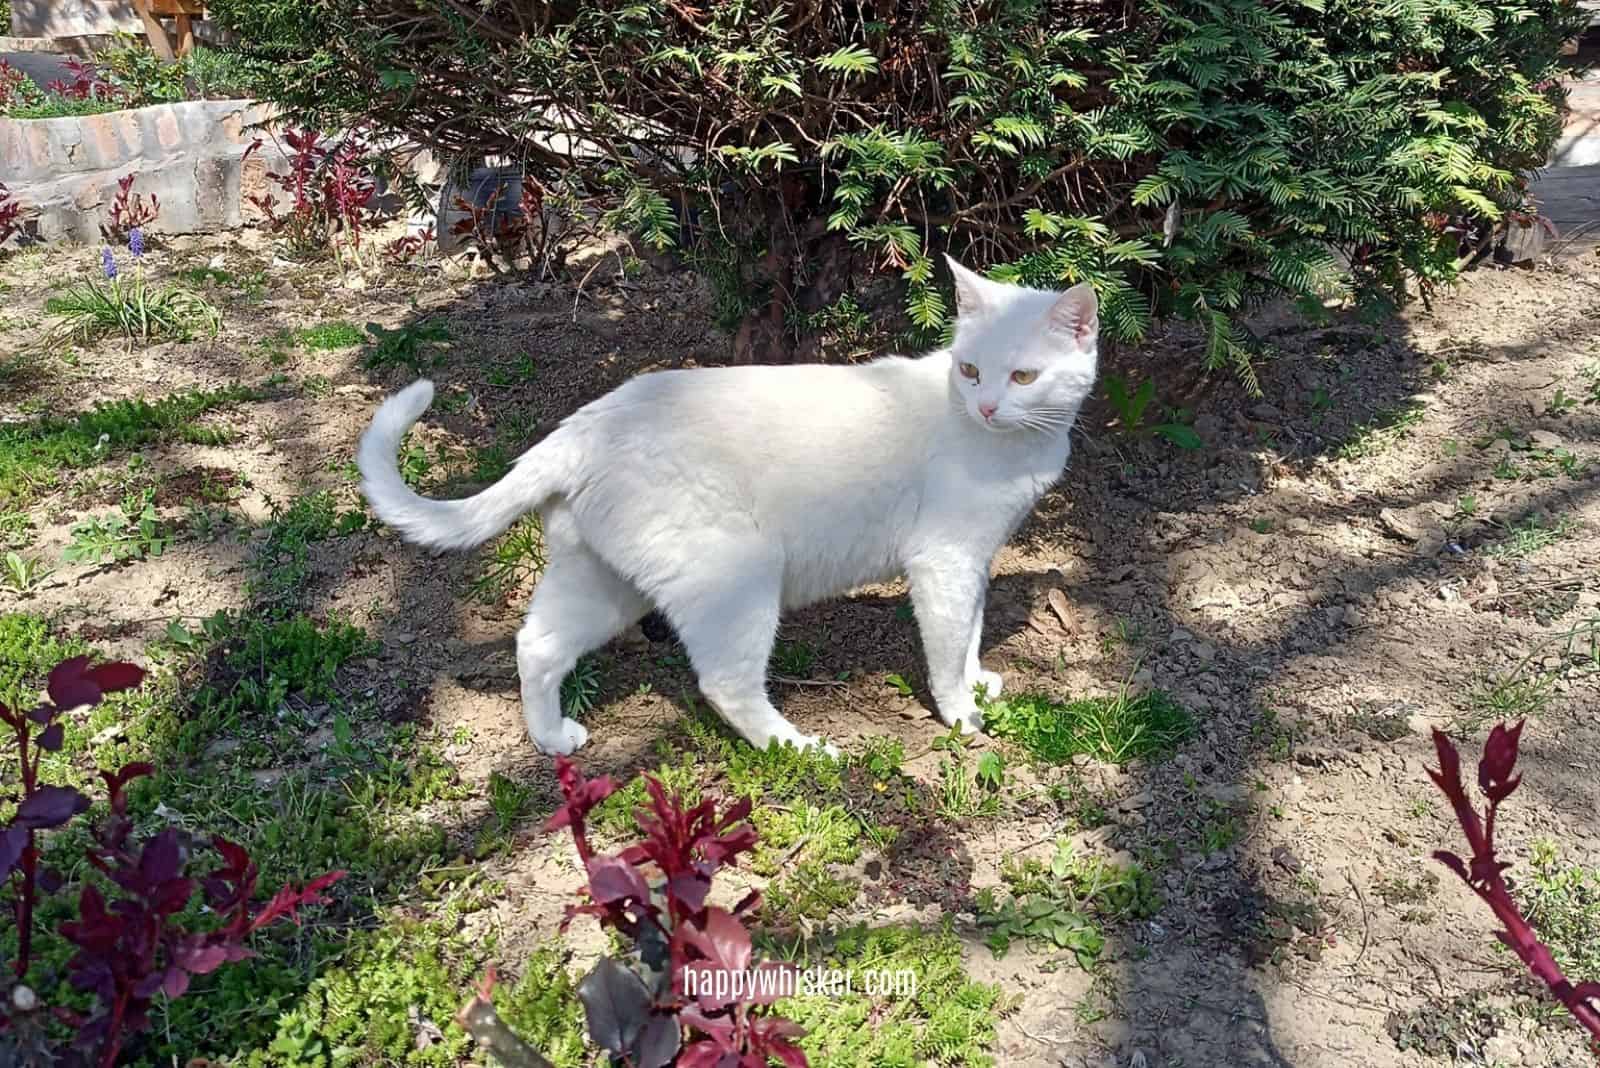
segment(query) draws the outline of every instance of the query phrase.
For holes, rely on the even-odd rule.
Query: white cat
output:
[[[987,280],[951,261],[959,304],[951,349],[916,358],[888,357],[857,366],[755,366],[664,371],[640,375],[570,416],[496,484],[469,499],[442,501],[423,499],[403,484],[395,459],[402,437],[432,402],[432,383],[420,380],[383,403],[359,444],[364,493],[378,516],[412,542],[440,549],[476,547],[533,509],[541,513],[548,561],[516,640],[525,723],[533,743],[546,754],[566,754],[585,744],[587,728],[561,714],[559,686],[580,655],[603,644],[656,607],[670,621],[688,653],[703,693],[735,730],[752,743],[822,744],[787,721],[768,699],[767,670],[781,613],[874,582],[908,576],[939,716],[969,732],[982,727],[974,687],[998,696],[1002,679],[979,665],[982,616],[992,558],[1064,469],[1071,426],[1096,377],[1097,297],[1086,283],[1057,294]]]

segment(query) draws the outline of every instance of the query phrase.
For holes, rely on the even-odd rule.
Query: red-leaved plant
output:
[[[16,200],[4,183],[0,183],[0,247],[4,246],[11,238],[23,230],[22,207],[20,201]]]
[[[427,258],[429,247],[436,244],[436,234],[431,225],[422,230],[396,238],[388,243],[384,249],[386,257],[394,264],[408,264]]]
[[[752,804],[744,798],[719,815],[712,799],[689,807],[653,777],[644,776],[651,803],[635,815],[646,839],[615,854],[596,854],[587,838],[587,814],[619,788],[608,776],[587,780],[570,760],[557,758],[557,776],[565,801],[546,824],[546,831],[569,828],[588,875],[588,902],[569,907],[562,927],[579,915],[592,915],[634,943],[626,958],[603,958],[578,985],[591,1039],[618,1064],[636,1068],[765,1068],[773,1058],[789,1068],[805,1068],[807,1057],[792,1041],[803,1032],[765,1009],[787,990],[781,979],[794,973],[792,965],[754,961],[751,938],[740,917],[759,905],[760,894],[753,890],[730,911],[707,903],[716,870],[753,848],[758,836],[747,820]],[[502,1062],[522,1068],[548,1063],[507,1029],[493,1013],[491,975],[457,1020]]]
[[[1488,801],[1482,816],[1469,798],[1461,778],[1461,764],[1458,751],[1446,735],[1435,728],[1433,736],[1440,767],[1428,773],[1448,799],[1468,841],[1472,856],[1466,860],[1447,850],[1436,851],[1433,856],[1456,873],[1491,910],[1504,929],[1495,932],[1500,941],[1510,948],[1591,1035],[1591,1047],[1600,1053],[1600,982],[1575,983],[1567,978],[1512,897],[1502,875],[1511,865],[1498,858],[1494,837],[1499,806],[1517,789],[1522,777],[1514,773],[1523,721],[1511,727],[1498,723],[1489,734],[1478,767],[1478,784]]]
[[[327,146],[315,130],[287,130],[282,135],[290,150],[288,173],[268,172],[267,178],[289,196],[289,211],[281,211],[275,197],[259,194],[248,198],[264,215],[268,229],[285,236],[291,253],[304,257],[332,251],[342,267],[347,253],[359,264],[363,233],[379,222],[375,202],[377,187],[371,169],[363,162],[372,149],[359,138],[351,135]],[[257,138],[245,152],[245,158],[261,148],[262,142]]]
[[[502,210],[508,187],[506,183],[497,184],[487,202],[479,205],[457,195],[453,206],[464,215],[451,226],[451,233],[477,249],[479,255],[492,270],[499,271],[497,255],[514,264],[518,257],[526,256],[534,266],[541,262],[550,238],[544,214],[545,194],[543,186],[532,175],[525,175],[521,180],[515,211]]]
[[[0,890],[9,887],[18,945],[9,995],[0,1001],[0,1063],[109,1067],[115,1064],[129,1037],[149,1027],[149,1008],[158,995],[173,999],[187,992],[191,978],[252,955],[245,942],[251,933],[282,918],[298,921],[298,907],[326,902],[321,892],[345,875],[342,871],[325,874],[301,888],[285,886],[262,908],[251,907],[259,871],[243,847],[216,837],[208,843],[221,862],[201,878],[190,874],[199,847],[189,836],[171,827],[136,841],[128,811],[127,785],[154,770],[148,763],[134,763],[101,775],[107,787],[108,816],[94,831],[85,858],[109,882],[106,891],[91,881],[80,888],[76,918],[62,923],[58,934],[77,949],[65,967],[71,986],[94,995],[94,1008],[86,1015],[44,1005],[25,981],[34,962],[34,913],[41,893],[54,893],[65,882],[59,873],[41,867],[40,832],[61,828],[90,807],[90,800],[75,788],[39,782],[42,754],[61,750],[65,739],[64,712],[98,704],[105,695],[139,686],[145,672],[130,663],[92,665],[82,656],[63,661],[49,674],[48,700],[25,712],[0,704],[0,723],[11,730],[19,769],[20,794],[0,795],[0,802],[16,802],[16,811],[0,831]],[[218,923],[203,931],[189,931],[179,919],[198,889]],[[56,1049],[56,1035],[63,1024],[74,1033],[68,1049]]]
[[[70,76],[70,81],[57,79],[47,84],[46,89],[69,101],[87,101],[110,102],[125,96],[117,86],[104,78],[93,64],[76,57],[68,57],[64,64]]]
[[[0,59],[0,116],[14,108],[36,105],[43,100],[43,93],[32,79],[22,71],[12,66],[8,61]]]
[[[133,229],[145,229],[160,216],[160,204],[158,196],[152,193],[147,204],[142,194],[132,192],[137,176],[130,173],[117,181],[118,191],[113,200],[107,221],[100,226],[103,238],[110,244],[119,245],[126,243]]]

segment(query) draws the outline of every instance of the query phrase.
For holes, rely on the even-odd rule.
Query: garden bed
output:
[[[564,695],[594,738],[578,755],[589,773],[658,769],[679,788],[755,794],[763,848],[738,883],[767,890],[761,928],[800,961],[910,967],[923,999],[812,999],[785,1009],[812,1029],[812,1063],[867,1068],[895,1062],[871,1036],[904,1043],[916,1064],[1409,1067],[1451,1063],[1582,1064],[1579,1038],[1531,998],[1474,899],[1428,856],[1461,836],[1427,777],[1433,725],[1477,741],[1496,717],[1533,716],[1523,740],[1525,783],[1501,818],[1518,891],[1584,979],[1600,968],[1596,676],[1550,651],[1513,673],[1538,641],[1600,612],[1595,464],[1600,458],[1600,270],[1590,258],[1553,271],[1475,271],[1455,293],[1388,325],[1268,323],[1260,399],[1193,374],[1192,335],[1165,332],[1104,371],[1156,385],[1159,405],[1191,408],[1200,450],[1116,430],[1097,400],[1065,480],[997,561],[983,658],[1004,675],[1016,722],[1063,707],[1121,740],[1155,707],[1170,738],[1121,765],[1097,742],[1060,765],[1033,758],[1019,736],[948,749],[930,710],[905,589],[890,585],[786,619],[772,673],[784,713],[852,753],[849,765],[758,760],[695,708],[695,683],[678,651],[634,633],[585,660]],[[557,929],[580,881],[569,840],[539,833],[555,802],[552,768],[523,738],[511,639],[536,573],[536,539],[438,558],[404,545],[366,516],[349,459],[379,399],[423,372],[439,383],[439,401],[406,445],[402,470],[425,493],[455,496],[483,483],[578,405],[643,370],[725,362],[707,290],[692,278],[582,253],[560,285],[446,279],[426,265],[363,273],[283,263],[263,233],[173,240],[144,257],[152,283],[189,285],[223,310],[220,338],[132,350],[120,339],[57,347],[9,365],[0,387],[0,419],[29,433],[0,440],[0,530],[20,563],[0,595],[5,684],[27,690],[56,653],[87,647],[154,667],[149,689],[74,720],[57,773],[88,781],[93,766],[151,757],[162,769],[137,814],[227,831],[264,863],[263,883],[349,870],[310,929],[258,937],[260,959],[204,981],[169,1009],[140,1055],[153,1064],[205,1054],[267,1065],[344,1047],[353,1064],[461,1064],[467,1046],[449,1018],[490,960],[525,980],[510,1019],[541,1029],[558,1064],[575,1064],[576,1001],[559,978],[603,949],[590,924]],[[62,282],[99,271],[93,249],[35,248],[0,259],[0,353],[33,348]],[[54,418],[137,396],[167,406],[117,422],[106,446]],[[1105,703],[1124,683],[1171,697],[1122,709]],[[1119,879],[1115,904],[1084,890],[1094,874]],[[620,803],[599,822],[614,841],[628,826]],[[115,523],[149,504],[156,528]]]

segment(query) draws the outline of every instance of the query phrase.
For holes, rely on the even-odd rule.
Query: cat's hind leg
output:
[[[690,583],[677,583],[657,595],[684,644],[702,692],[725,721],[752,745],[764,749],[774,740],[801,748],[816,746],[835,756],[838,751],[815,736],[806,735],[785,718],[771,702],[767,692],[767,673],[780,615],[781,565],[767,560],[758,565],[746,560],[737,566],[730,562],[718,569],[723,576],[713,588],[701,577]]]
[[[598,647],[640,619],[650,609],[647,601],[635,588],[600,559],[574,535],[566,536],[564,517],[547,517],[545,527],[551,560],[534,593],[525,621],[516,638],[517,660],[526,725],[530,739],[541,752],[552,755],[569,754],[586,743],[589,731],[575,720],[563,717],[560,701],[560,685],[582,654]]]

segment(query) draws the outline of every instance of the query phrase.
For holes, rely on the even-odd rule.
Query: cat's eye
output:
[[[958,364],[958,368],[963,377],[967,378],[976,382],[979,378],[979,371],[977,367],[970,363],[963,362]]]
[[[1030,384],[1036,380],[1038,376],[1038,371],[1034,370],[1019,370],[1012,373],[1011,378],[1018,385],[1026,385]]]

